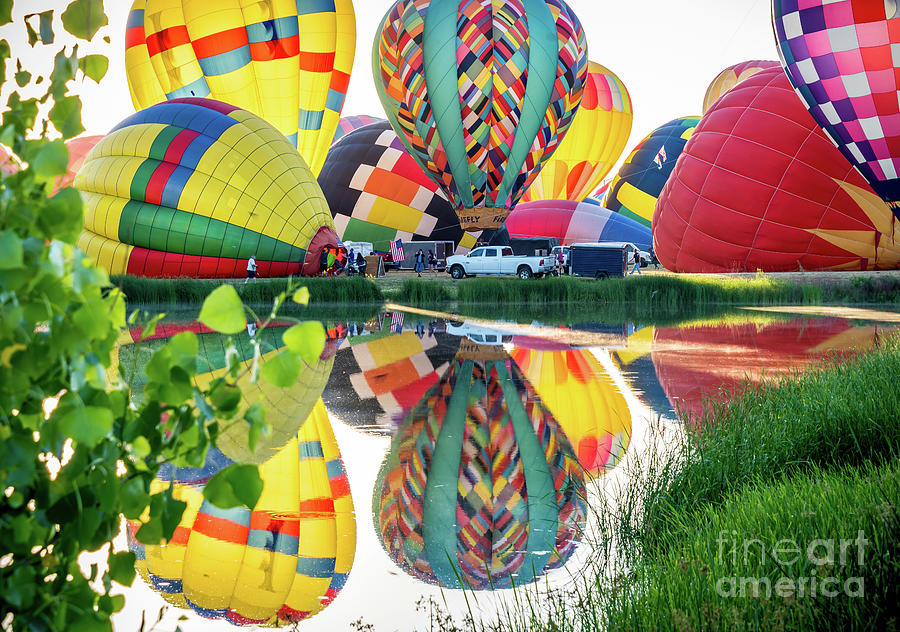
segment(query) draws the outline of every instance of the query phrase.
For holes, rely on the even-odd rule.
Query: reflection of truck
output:
[[[513,337],[510,333],[495,330],[463,322],[452,322],[447,324],[446,330],[448,334],[467,338],[475,343],[485,345],[499,345],[512,342]]]
[[[458,255],[447,258],[447,270],[454,279],[481,274],[505,274],[516,275],[524,279],[542,276],[552,271],[554,266],[549,256],[534,256],[514,255],[510,247],[489,247],[476,248],[466,255]]]
[[[415,268],[415,255],[420,248],[425,256],[425,265],[427,270],[428,262],[428,251],[431,250],[435,255],[437,262],[436,269],[442,271],[445,269],[446,261],[448,257],[452,255],[455,249],[454,241],[403,241],[403,248],[405,259],[399,262],[392,262],[396,268],[410,270]],[[385,261],[386,265],[390,265],[390,261]]]

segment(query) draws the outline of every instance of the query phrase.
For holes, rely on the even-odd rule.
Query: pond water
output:
[[[142,617],[152,624],[163,605],[168,607],[157,630],[230,630],[276,617],[299,620],[299,630],[428,630],[431,602],[461,618],[466,612],[487,616],[513,593],[508,587],[532,582],[551,589],[572,582],[596,556],[586,535],[596,482],[612,478],[643,451],[650,429],[696,422],[707,398],[746,379],[757,381],[804,368],[828,354],[869,350],[898,326],[896,314],[867,314],[864,319],[747,311],[676,324],[503,322],[392,311],[361,322],[329,319],[326,349],[317,364],[305,366],[297,385],[284,391],[260,384],[241,384],[250,398],[264,397],[273,434],[251,455],[239,427],[225,433],[204,469],[165,471],[188,508],[171,544],[142,548],[123,534],[118,543],[138,552],[140,574],[115,622],[118,630],[138,629]],[[266,487],[255,511],[219,510],[204,503],[198,487],[231,458],[259,462]],[[207,365],[198,379],[202,384],[225,372],[225,337],[208,331],[188,317],[165,320],[151,340],[138,345],[125,335],[117,357],[121,365],[138,367],[173,335],[186,329],[198,333]],[[286,321],[257,333],[265,355],[280,347]],[[238,336],[238,349],[249,350],[249,332]]]

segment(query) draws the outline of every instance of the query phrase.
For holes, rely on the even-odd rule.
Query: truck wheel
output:
[[[450,272],[452,279],[460,279],[466,276],[463,268],[459,265],[452,265]]]
[[[609,274],[605,271],[597,271],[595,277],[598,280],[604,280],[609,278]]]
[[[531,269],[528,267],[523,265],[518,268],[517,275],[520,279],[530,279],[533,275]]]

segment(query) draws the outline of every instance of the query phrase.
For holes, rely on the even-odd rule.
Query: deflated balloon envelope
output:
[[[615,213],[601,206],[595,200],[589,199],[583,202],[575,202],[567,200],[543,200],[519,204],[507,218],[505,224],[510,236],[514,238],[543,237],[557,237],[562,245],[583,242],[614,241],[623,241],[633,243],[643,250],[648,250],[652,244],[652,236],[648,227],[619,213]]]
[[[899,224],[893,214],[831,142],[808,113],[781,68],[771,68],[746,79],[717,101],[696,127],[658,201],[653,228],[655,251],[661,263],[671,271],[686,272],[780,271],[834,269],[855,270],[896,268],[900,260]]]
[[[154,492],[172,486],[173,497],[188,504],[171,541],[160,545],[143,545],[134,537],[142,523],[134,520],[128,523],[130,549],[137,555],[137,570],[147,583],[173,605],[192,609],[206,619],[226,619],[236,625],[281,626],[306,619],[330,605],[344,585],[351,569],[356,547],[356,523],[350,490],[340,453],[321,400],[296,435],[258,469],[265,487],[253,512],[245,508],[221,509],[204,500],[201,487],[217,472],[232,462],[219,452],[211,449],[204,468],[164,468],[150,487]]]
[[[455,361],[406,418],[391,442],[390,452],[377,477],[373,502],[375,529],[389,557],[406,572],[422,581],[447,587],[481,590],[527,584],[569,559],[581,535],[585,520],[584,473],[562,429],[516,364],[500,346],[482,346],[463,339]]]
[[[465,229],[497,229],[564,137],[581,100],[587,72],[587,43],[578,17],[563,0],[498,0],[486,6],[481,0],[398,0],[388,11],[377,32],[373,48],[373,72],[377,89],[390,123],[411,155],[443,190]]]
[[[209,97],[248,110],[268,121],[296,147],[315,175],[319,173],[335,133],[348,86],[355,50],[356,31],[352,0],[332,0],[328,2],[285,2],[266,0],[229,5],[205,0],[135,0],[127,21],[125,61],[126,73],[135,109],[143,109],[167,99],[186,97]]]
[[[680,154],[699,121],[700,117],[684,117],[671,121],[656,129],[639,143],[626,159],[613,179],[604,199],[604,206],[615,212],[620,213],[648,227],[651,226],[658,197],[672,172]]]
[[[147,108],[122,121],[88,154],[75,182],[85,204],[84,230],[77,245],[110,273],[154,277],[245,277],[248,257],[255,254],[260,277],[318,273],[320,252],[324,245],[338,243],[328,206],[311,172],[289,142],[269,124],[249,112],[211,99],[176,99]]]
[[[343,240],[372,242],[376,249],[389,251],[389,242],[399,238],[405,240],[449,240],[465,251],[475,246],[476,236],[462,230],[457,217],[442,191],[425,173],[408,152],[388,122],[382,121],[351,131],[332,147],[318,180],[334,216],[335,227]]]

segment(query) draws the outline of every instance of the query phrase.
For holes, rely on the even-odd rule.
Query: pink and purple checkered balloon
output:
[[[773,24],[781,58],[791,82],[814,118],[884,200],[891,205],[895,215],[900,216],[900,106],[898,88],[900,81],[900,55],[892,56],[892,48],[900,49],[900,10],[895,0],[773,0]]]

